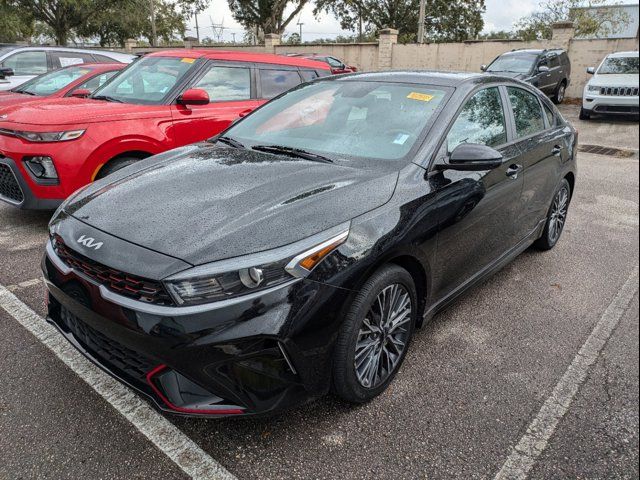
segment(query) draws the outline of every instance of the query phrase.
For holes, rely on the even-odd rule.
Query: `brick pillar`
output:
[[[137,40],[133,39],[129,39],[125,41],[124,48],[126,52],[131,53],[133,52],[134,48],[138,47],[137,46]]]
[[[184,44],[184,48],[187,49],[192,49],[198,46],[198,42],[197,38],[193,37],[187,37],[183,39]]]
[[[265,34],[265,53],[271,53],[276,54],[276,47],[281,44],[281,35],[277,34]]]
[[[552,43],[553,47],[562,48],[566,50],[569,49],[571,40],[574,38],[575,32],[575,27],[574,22],[557,22],[552,25]]]
[[[399,31],[394,29],[384,29],[379,31],[378,52],[378,70],[388,70],[392,69],[393,45],[397,44]]]

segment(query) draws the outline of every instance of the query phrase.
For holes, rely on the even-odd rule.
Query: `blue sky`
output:
[[[485,31],[509,30],[514,22],[536,10],[542,2],[538,0],[486,0]],[[213,36],[212,22],[216,24],[224,24],[224,40],[231,41],[234,33],[239,42],[242,38],[244,30],[233,19],[227,5],[227,0],[212,0],[210,7],[198,17],[200,26],[201,38]],[[341,30],[338,20],[325,14],[317,20],[312,13],[313,8],[310,4],[304,10],[299,20],[303,24],[303,36],[305,41],[310,41],[319,38],[334,37],[340,34],[351,34]],[[290,34],[298,31],[297,21],[293,21],[285,33]],[[192,29],[188,31],[188,35],[195,35],[194,23],[192,18],[191,25]],[[621,3],[635,3],[632,1],[625,1]]]

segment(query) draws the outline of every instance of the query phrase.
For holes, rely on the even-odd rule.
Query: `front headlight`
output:
[[[2,129],[0,133],[6,135],[22,138],[30,142],[39,143],[49,143],[69,141],[80,138],[84,134],[86,130],[76,130],[56,132],[33,132]]]
[[[348,223],[288,246],[269,251],[214,263],[194,268],[164,280],[166,288],[176,303],[181,306],[187,306],[211,303],[277,287],[307,277],[314,268],[348,238],[349,228]]]
[[[600,86],[591,85],[587,85],[587,91],[590,92],[598,92],[602,89],[601,88]]]

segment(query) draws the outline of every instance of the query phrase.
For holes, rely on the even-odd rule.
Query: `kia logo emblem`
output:
[[[81,244],[88,248],[92,248],[96,250],[98,250],[103,246],[103,242],[97,242],[94,238],[90,237],[85,237],[87,236],[83,235],[81,237],[77,239],[77,243]]]

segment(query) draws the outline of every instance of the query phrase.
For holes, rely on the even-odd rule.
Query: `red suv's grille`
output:
[[[103,265],[80,254],[67,247],[60,236],[55,235],[53,239],[53,247],[60,259],[70,267],[103,285],[113,292],[147,303],[158,305],[171,306],[175,305],[163,286],[160,282],[132,275]]]

